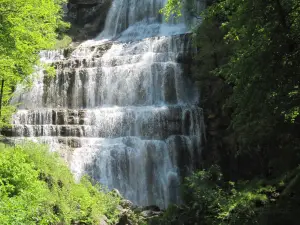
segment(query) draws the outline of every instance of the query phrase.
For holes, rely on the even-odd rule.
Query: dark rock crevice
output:
[[[67,34],[74,40],[72,41],[78,42],[93,38],[97,36],[103,29],[105,24],[105,20],[108,12],[111,5],[112,0],[69,0],[69,2],[67,5],[67,9],[66,16],[65,20],[71,23],[71,27]]]

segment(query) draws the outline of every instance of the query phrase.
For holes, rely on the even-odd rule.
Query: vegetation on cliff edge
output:
[[[0,146],[0,223],[4,225],[34,225],[39,224],[43,225],[58,224],[82,224],[91,225],[100,223],[100,219],[104,216],[108,217],[108,222],[112,224],[116,222],[118,218],[117,206],[119,203],[119,198],[112,193],[108,193],[99,186],[93,186],[87,177],[83,177],[79,183],[76,183],[73,176],[65,163],[57,154],[49,152],[46,146],[31,143],[25,145],[13,147],[5,147],[2,143]]]

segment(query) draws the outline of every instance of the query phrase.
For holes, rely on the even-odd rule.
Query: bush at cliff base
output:
[[[57,154],[48,151],[47,146],[29,143],[24,145],[12,147],[3,145],[0,145],[0,225],[33,225],[38,224],[45,225],[62,223],[63,224],[98,224],[104,215],[108,218],[108,222],[114,223],[117,219],[117,213],[116,209],[119,202],[119,199],[101,188],[100,186],[93,186],[87,177],[82,178],[80,182],[75,182],[73,176],[64,162]]]

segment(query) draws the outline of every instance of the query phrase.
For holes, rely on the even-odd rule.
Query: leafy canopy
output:
[[[67,0],[0,0],[0,80],[5,80],[5,85],[3,101],[5,105],[7,105],[16,84],[24,80],[29,75],[33,73],[35,64],[37,66],[39,57],[38,54],[40,50],[52,48],[55,44],[58,30],[69,26],[64,22],[62,20],[62,5]],[[6,112],[10,108],[5,108],[3,118],[7,120],[9,117]]]
[[[201,80],[206,76],[217,76],[222,78],[225,82],[233,87],[233,94],[228,98],[227,105],[233,109],[232,121],[231,125],[237,136],[240,145],[245,149],[251,146],[263,146],[278,138],[276,130],[286,137],[291,135],[299,127],[300,107],[300,94],[299,87],[300,65],[299,61],[300,53],[300,15],[300,4],[298,0],[268,0],[264,1],[256,0],[247,1],[231,0],[215,0],[209,2],[209,6],[202,14],[203,21],[193,32],[195,46],[199,49],[195,57],[197,63],[195,79]],[[163,11],[167,16],[179,12],[178,8],[183,4],[183,0],[169,0]],[[274,142],[275,146],[279,144]]]

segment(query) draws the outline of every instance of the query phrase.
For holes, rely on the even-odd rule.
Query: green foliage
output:
[[[59,156],[54,153],[50,153],[45,146],[33,144],[27,144],[23,146],[11,147],[1,146],[0,155],[0,223],[4,225],[15,225],[45,224],[45,225],[62,223],[67,224],[81,223],[84,224],[98,224],[102,216],[106,215],[111,223],[116,222],[117,218],[117,213],[116,209],[119,202],[118,198],[107,192],[99,186],[93,186],[86,176],[79,183],[75,183],[73,176],[64,162]]]
[[[54,48],[57,49],[61,49],[66,48],[71,44],[72,40],[72,38],[71,37],[67,35],[63,35],[62,38],[58,39],[55,44]]]
[[[225,95],[222,90],[216,90],[211,94],[209,107],[218,107],[231,117],[231,123],[227,130],[231,130],[236,141],[231,150],[234,157],[248,157],[247,155],[260,164],[262,174],[268,174],[271,169],[274,173],[274,168],[280,168],[282,172],[296,167],[300,161],[298,152],[300,143],[299,135],[300,129],[300,113],[299,109],[300,101],[299,80],[300,68],[299,60],[300,54],[300,19],[299,15],[300,9],[299,1],[295,0],[240,1],[236,0],[215,0],[209,2],[209,6],[202,14],[202,23],[194,29],[193,34],[194,45],[197,49],[193,71],[196,82],[200,84],[203,95],[202,103],[206,106],[205,93],[209,92],[211,80],[217,77],[224,81],[228,87],[232,87],[232,91],[228,91]],[[165,12],[167,16],[171,13],[176,13],[177,6],[182,5],[183,1],[179,0],[174,2],[169,1]],[[283,165],[282,158],[291,163]],[[217,102],[213,106],[211,102]]]
[[[256,184],[247,184],[247,185],[231,182],[226,182],[222,179],[222,175],[219,168],[215,166],[206,171],[200,171],[194,174],[189,178],[187,179],[186,188],[186,194],[188,198],[192,199],[193,203],[191,210],[195,212],[198,218],[198,222],[204,220],[206,224],[216,224],[220,225],[224,224],[256,224],[259,212],[257,205],[263,207],[268,201],[267,193],[271,193],[275,191],[273,187],[269,186],[260,186]]]
[[[224,180],[218,167],[213,167],[206,171],[200,171],[188,178],[185,187],[185,204],[180,206],[172,206],[166,211],[165,224],[298,224],[297,217],[298,213],[300,176],[296,175],[292,178],[278,179],[284,174],[288,174],[296,168],[300,162],[299,150],[300,142],[300,113],[299,109],[300,101],[300,58],[300,2],[296,0],[253,0],[249,1],[231,0],[211,0],[202,16],[202,21],[193,31],[193,41],[197,51],[194,56],[193,76],[203,92],[201,102],[208,113],[218,111],[217,118],[211,126],[220,133],[212,137],[215,145],[219,146],[216,152],[208,153],[217,157],[227,180]],[[178,9],[184,1],[168,1],[165,11],[166,17],[178,13]],[[225,127],[220,121],[225,113],[230,122],[230,127]],[[248,182],[240,182],[244,179],[253,179]],[[236,183],[228,182],[232,178]],[[209,98],[205,99],[208,92]],[[281,199],[277,201],[278,195]]]
[[[230,100],[235,110],[232,124],[239,136],[240,144],[251,145],[251,143],[259,144],[263,144],[270,141],[275,136],[274,131],[282,124],[288,124],[293,121],[286,120],[291,114],[295,115],[298,110],[300,96],[299,89],[299,62],[298,58],[300,53],[298,43],[300,30],[295,29],[296,24],[300,23],[299,17],[294,19],[293,14],[300,11],[298,1],[235,1],[222,1],[218,4],[219,8],[227,17],[227,21],[223,23],[223,27],[226,28],[225,40],[233,44],[234,49],[229,62],[223,65],[216,73],[226,78],[227,82],[234,84],[234,92]]]
[[[55,44],[58,30],[68,26],[67,24],[62,21],[62,9],[61,5],[67,1],[65,0],[13,0],[0,0],[0,80],[5,80],[5,87],[3,99],[3,105],[8,106],[9,100],[16,84],[24,80],[24,78],[33,73],[34,67],[32,67],[38,63],[38,54],[40,50],[52,48]],[[6,113],[2,115],[0,125],[6,125],[9,117]],[[10,110],[4,108],[4,112],[9,112]]]
[[[221,172],[219,166],[213,166],[207,170],[202,170],[195,173],[187,179],[184,185],[184,196],[185,204],[181,206],[170,206],[164,216],[158,220],[158,224],[170,224],[174,225],[181,224],[193,224],[198,223],[206,225],[213,225],[211,224],[222,225],[259,224],[258,220],[260,215],[263,213],[270,201],[270,196],[276,192],[275,187],[268,185],[261,181],[243,182],[236,183],[232,182],[228,182],[224,180]]]
[[[183,3],[181,0],[168,0],[168,1],[165,7],[160,10],[160,12],[164,14],[166,18],[166,20],[170,20],[168,19],[173,16],[179,17],[183,15],[182,14],[181,11]]]
[[[194,19],[192,18],[196,18],[200,19],[200,11],[202,11],[206,4],[206,0],[168,0],[166,4],[160,11],[165,17],[165,20],[168,21],[171,19],[177,19],[182,16],[186,18],[186,23],[192,22],[190,21]]]
[[[41,63],[39,66],[44,69],[44,74],[49,77],[53,77],[52,78],[56,76],[56,71],[54,67],[53,66],[53,65],[45,63]],[[29,82],[28,80],[26,84],[24,80],[23,84],[25,84],[27,88],[31,88],[32,82],[31,83],[32,79],[29,79]],[[33,74],[32,76],[39,75],[37,74]],[[31,76],[30,78],[32,78]]]
[[[0,127],[10,127],[11,125],[11,116],[15,111],[15,107],[11,105],[9,105],[9,98],[7,97],[9,94],[8,92],[6,96],[4,92],[4,96],[3,103],[1,104],[5,105],[1,110],[1,116],[0,123]],[[6,87],[4,90],[5,91],[7,91]]]

